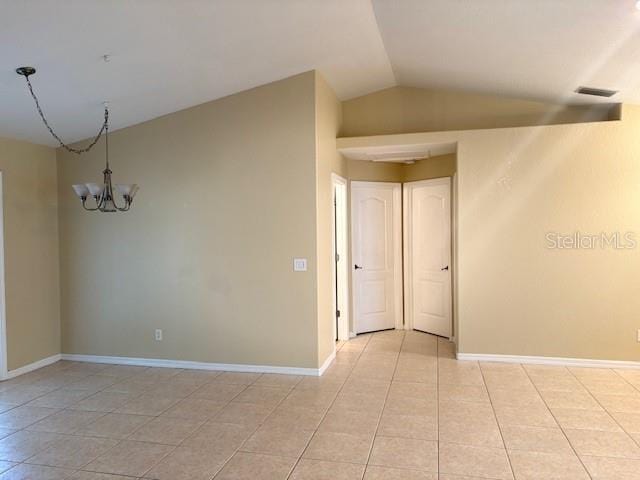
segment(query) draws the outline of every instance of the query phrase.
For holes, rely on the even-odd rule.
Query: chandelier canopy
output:
[[[137,184],[116,184],[115,189],[122,198],[123,204],[117,205],[111,178],[112,173],[109,163],[109,146],[108,142],[109,130],[109,117],[108,102],[105,103],[103,124],[91,143],[86,147],[78,149],[72,147],[63,142],[61,138],[56,134],[46,119],[41,108],[30,81],[29,76],[35,74],[36,70],[32,67],[21,67],[16,69],[16,73],[25,77],[28,88],[35,103],[36,108],[44,124],[50,133],[62,148],[72,153],[80,155],[89,151],[97,144],[104,133],[105,139],[105,157],[106,165],[103,171],[103,180],[102,184],[92,183],[76,184],[72,186],[74,191],[81,201],[84,209],[88,211],[96,211],[108,213],[113,212],[124,212],[130,209],[134,198],[139,188]],[[89,196],[93,197],[94,205],[87,205],[87,200]]]

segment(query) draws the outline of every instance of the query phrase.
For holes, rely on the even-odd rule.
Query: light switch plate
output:
[[[305,258],[294,258],[293,263],[293,267],[294,271],[307,271],[307,259]]]

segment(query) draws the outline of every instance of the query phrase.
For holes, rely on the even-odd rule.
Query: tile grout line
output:
[[[522,368],[547,409],[549,413],[552,417],[569,445],[580,463],[587,474],[589,478],[593,480],[591,474],[584,463],[582,459],[578,454],[574,446],[571,442],[567,434],[550,407],[547,403],[534,381],[532,380],[530,375],[525,365],[521,365]],[[566,367],[561,367],[565,370],[571,374]]]
[[[88,470],[81,470],[98,458],[112,450],[124,442],[130,439],[135,433],[154,420],[162,417],[162,415],[176,404],[190,397],[199,390],[207,385],[216,384],[215,380],[203,383],[195,390],[185,397],[180,397],[176,403],[163,410],[160,414],[156,415],[122,414],[144,417],[150,417],[148,421],[138,427],[123,438],[98,437],[90,435],[80,435],[73,432],[68,433],[50,432],[46,432],[31,430],[27,428],[54,415],[63,411],[89,412],[102,414],[87,424],[91,424],[110,414],[120,414],[116,411],[124,405],[124,404],[111,411],[106,411],[75,410],[71,408],[75,404],[85,399],[90,398],[101,393],[109,393],[108,389],[122,382],[132,380],[139,374],[152,368],[148,367],[138,373],[122,377],[113,383],[104,386],[100,389],[89,394],[83,399],[61,408],[55,407],[56,411],[20,429],[16,429],[11,435],[23,431],[36,434],[41,433],[47,433],[63,437],[67,436],[84,437],[109,440],[115,440],[116,444],[109,448],[97,457],[79,467],[71,467],[76,472],[84,471],[91,472]],[[144,442],[153,444],[166,446],[172,448],[162,458],[143,474],[143,476],[160,463],[186,441],[184,438],[178,445],[172,444],[164,444],[156,442]],[[239,384],[245,387],[224,403],[222,408],[225,408],[229,404],[250,386],[255,384],[264,374],[260,374],[256,379],[247,384]],[[28,463],[30,459],[52,447],[58,441],[54,441],[50,446],[19,462],[10,462],[15,464],[12,468],[18,465],[25,465],[48,466],[33,463]],[[16,405],[14,408],[25,406],[32,401],[43,396],[62,390],[64,385],[56,389],[51,390],[20,405]],[[108,366],[97,371],[83,376],[78,375],[78,380],[82,380],[94,376],[99,375],[110,368]],[[125,402],[126,403],[138,399],[149,392],[144,391]],[[175,378],[188,369],[178,369],[174,374],[166,378]],[[219,411],[212,418],[205,420],[203,424],[190,435],[191,436],[198,432],[204,425],[208,421],[213,420]],[[24,385],[17,385],[9,389],[17,388],[28,385],[28,383]],[[220,376],[226,372],[221,372],[211,378],[215,378]],[[52,468],[69,468],[67,467],[61,467],[49,466]]]
[[[239,453],[247,441],[259,430],[285,399],[289,397],[297,385],[297,384],[289,390],[286,396],[281,399],[274,407],[271,411],[262,421],[258,423],[255,429],[251,431],[251,432],[229,456],[216,472],[210,477],[210,480],[214,480],[222,471],[235,455]],[[243,392],[247,390],[251,386],[252,386],[265,374],[260,374],[253,382],[248,385],[229,400],[225,407],[228,405]],[[221,412],[217,412],[216,417],[219,413]],[[224,423],[223,421],[218,423]],[[211,419],[215,418],[215,416]]]
[[[256,453],[259,455],[270,455],[274,457],[279,457],[286,458],[281,455],[277,455],[265,453],[255,452],[248,452],[241,449],[248,442],[251,437],[253,437],[260,428],[264,426],[264,425],[275,412],[282,403],[292,394],[296,387],[302,380],[301,378],[300,381],[293,386],[289,391],[276,405],[262,421],[258,425],[255,430],[248,435],[247,436],[233,453],[216,473],[210,478],[213,480],[224,468],[229,461],[238,453]],[[254,382],[252,385],[256,384]],[[293,468],[290,470],[293,471]]]
[[[190,397],[204,386],[213,384],[218,382],[213,381],[209,382],[205,382],[187,396],[163,410],[159,415],[149,415],[154,418],[148,421],[136,428],[124,438],[118,439],[118,443],[100,455],[83,466],[77,471],[80,471],[98,458],[106,454],[121,444],[126,441],[135,441],[130,439],[132,436],[146,425],[154,420],[159,418],[166,412],[178,403]],[[239,384],[245,387],[237,393],[229,400],[223,406],[213,417],[207,420],[188,437],[188,438],[200,431],[207,421],[211,420],[219,414],[221,410],[231,403],[234,399],[257,381],[262,375],[262,374],[249,384]],[[177,445],[172,445],[158,444],[173,447],[147,470],[143,474],[140,478],[143,480],[148,473],[170,455],[188,439],[184,439]],[[110,414],[132,415],[117,413],[115,410],[106,414]],[[180,371],[168,378],[171,378],[178,376],[181,372]],[[135,399],[139,398],[146,394],[144,391],[142,394],[138,395]],[[224,372],[220,373],[212,378],[220,377]],[[155,442],[143,442],[156,444]],[[146,415],[138,415],[142,417]],[[95,472],[98,473],[105,473],[103,472]],[[112,475],[112,473],[107,474]]]
[[[253,385],[261,378],[262,374],[260,374],[254,381],[247,384],[240,384],[238,385],[245,387],[240,390],[227,401],[220,410],[207,420],[189,436],[181,441],[178,445],[173,445],[174,448],[146,471],[140,478],[143,480],[148,473],[170,455],[176,451],[178,447],[182,446],[187,439],[196,434],[202,429],[207,422],[212,421],[225,408],[233,402],[233,400]],[[214,384],[219,382],[212,381],[203,384],[197,389],[186,397],[180,400],[181,401],[189,398],[199,390],[208,385]],[[145,424],[136,429],[123,440],[127,440],[139,430],[147,424]],[[160,418],[163,414],[176,405],[175,404],[166,409],[157,416],[154,417],[154,419]],[[236,450],[229,458],[225,463],[226,464],[231,457],[238,451]],[[220,374],[213,377],[214,379],[226,372],[221,372]],[[218,474],[221,469],[215,472],[214,476]],[[236,384],[228,384],[232,386]],[[221,424],[225,422],[217,422]],[[154,420],[150,420],[148,423]]]
[[[124,381],[132,379],[136,375],[125,376],[125,377],[94,392],[66,407],[38,407],[41,408],[52,408],[58,410],[50,414],[35,422],[17,430],[15,433],[22,432],[28,432],[36,434],[41,433],[46,433],[63,437],[66,436],[72,436],[83,437],[80,435],[74,435],[73,432],[69,433],[49,432],[41,432],[27,429],[30,427],[56,414],[66,410],[79,412],[96,413],[102,414],[87,424],[90,424],[110,414],[115,413],[118,407],[112,411],[104,412],[105,411],[74,410],[68,407],[101,393],[105,392],[114,385]],[[87,435],[87,437],[100,439],[113,440],[117,440],[115,444],[100,455],[78,468],[74,467],[74,471],[82,471],[81,469],[85,467],[100,456],[107,453],[120,444],[136,431],[144,425],[143,424],[125,438],[119,439],[113,439],[106,437],[96,437]],[[15,465],[26,465],[47,466],[42,464],[28,463],[30,459],[46,451],[57,443],[63,439],[53,441],[51,445],[19,462]],[[77,380],[83,380],[96,375],[100,375],[100,372],[107,370],[108,366],[96,372],[83,376]],[[19,406],[26,406],[32,401],[45,395],[60,391],[65,387],[64,385]],[[145,394],[142,393],[129,400],[134,400]],[[48,466],[52,468],[68,468],[66,467],[60,467]],[[146,367],[144,371],[149,369]],[[172,376],[176,376],[179,372]]]
[[[507,449],[506,444],[503,433],[502,428],[498,419],[489,388],[486,381],[482,367],[481,362],[478,362],[478,366],[483,383],[487,393],[496,424],[498,428],[503,445],[504,451],[507,458],[511,473],[514,480],[516,478],[511,459]]]
[[[77,471],[82,471],[93,472],[89,470],[81,470],[101,456],[106,454],[121,444],[126,441],[137,441],[135,440],[130,440],[133,435],[149,423],[161,417],[166,412],[178,403],[189,398],[199,390],[204,387],[219,382],[209,381],[198,386],[198,388],[185,397],[180,397],[178,401],[165,409],[159,415],[146,415],[117,413],[119,407],[112,411],[108,412],[89,423],[90,424],[110,414],[128,415],[144,417],[150,417],[150,419],[136,428],[130,433],[123,438],[115,439],[117,443],[94,459],[81,466]],[[198,432],[207,422],[212,420],[219,412],[218,410],[214,416],[204,421],[202,425],[195,430],[187,439],[183,439],[179,444],[164,444],[156,442],[142,442],[171,447],[171,449],[151,467],[146,471],[141,478],[158,465],[166,458],[170,455],[190,437]],[[253,382],[246,384],[227,384],[230,385],[239,385],[245,387],[239,391],[224,404],[220,411],[232,402],[238,396],[250,386],[255,384],[262,375],[261,373]],[[80,435],[71,433],[69,434],[57,434],[64,435],[95,438],[102,439],[113,439],[109,437],[96,437],[88,435]],[[36,454],[19,463],[31,465],[38,465],[27,461],[37,455]],[[144,391],[130,400],[135,400],[148,393]],[[112,384],[94,394],[102,393],[116,384]],[[182,372],[178,371],[175,375],[171,375],[169,378],[174,378]],[[222,372],[211,378],[216,378],[226,372]],[[130,379],[134,377],[127,377],[124,380]],[[46,451],[49,447],[41,451]],[[105,472],[95,472],[99,474]],[[168,418],[177,418],[175,417],[165,417]],[[79,412],[84,410],[75,410]],[[95,412],[99,414],[104,412]]]
[[[91,424],[110,414],[118,414],[117,410],[129,402],[138,399],[149,392],[143,391],[129,399],[122,405],[113,410],[109,411],[74,410],[72,406],[84,400],[102,393],[109,393],[111,388],[119,383],[132,380],[141,373],[151,370],[152,367],[148,367],[137,373],[120,377],[113,375],[106,375],[102,372],[109,370],[109,366],[106,367],[85,375],[78,375],[78,379],[73,382],[84,380],[93,376],[103,375],[118,378],[115,382],[103,386],[99,389],[89,394],[84,398],[64,407],[45,407],[57,410],[37,421],[22,428],[18,429],[12,433],[17,433],[23,431],[36,434],[41,433],[47,433],[64,437],[68,436],[93,438],[107,440],[115,440],[116,444],[109,448],[96,458],[97,458],[109,452],[125,441],[130,440],[133,435],[149,423],[159,418],[176,404],[191,397],[199,390],[207,385],[216,384],[215,380],[202,383],[192,392],[185,397],[175,397],[178,401],[165,409],[159,415],[121,414],[143,417],[149,417],[148,421],[138,427],[123,438],[99,437],[91,435],[81,435],[74,432],[65,433],[53,432],[45,432],[33,430],[28,430],[29,427],[58,413],[65,411],[88,412],[101,414],[86,425]],[[256,384],[264,374],[260,374],[256,379],[247,384],[235,384],[245,387],[225,402],[221,402],[222,406],[221,410],[230,404],[240,395],[251,386]],[[166,444],[155,442],[144,442],[158,445],[170,447],[172,449],[148,470],[143,474],[145,475],[183,444],[188,439],[184,439],[178,444]],[[11,462],[15,463],[14,467],[21,464],[43,466],[47,466],[42,464],[28,463],[30,459],[52,447],[58,441],[54,441],[50,446],[20,462]],[[22,404],[16,405],[9,411],[22,406],[26,406],[31,402],[46,395],[62,390],[66,386],[62,386],[49,391]],[[195,434],[202,429],[206,423],[213,420],[219,412],[216,412],[213,417],[205,420],[202,425],[193,432],[188,438]],[[189,372],[189,369],[178,369],[175,373],[166,378],[174,378],[185,372]],[[90,471],[88,470],[81,470],[95,460],[94,458],[80,467],[71,467],[76,471]],[[9,390],[23,386],[27,386],[31,385],[30,383],[14,385]],[[219,372],[219,374],[212,377],[212,379],[220,376],[226,372]],[[67,467],[60,467],[48,466],[52,468],[69,468]],[[293,390],[295,386],[290,389],[288,396]],[[262,425],[263,424],[259,424],[256,430]],[[278,405],[286,398],[285,396]],[[231,456],[232,456],[238,451],[236,450]],[[249,436],[253,435],[254,431]]]
[[[373,440],[370,447],[363,475],[365,474],[369,464],[375,443],[380,424],[393,383],[397,369],[401,352],[406,337],[406,333],[407,332],[403,331],[402,338],[394,367],[384,400],[376,425],[376,428],[373,436]]]
[[[601,405],[609,415],[632,440],[640,447],[640,435],[638,436],[638,440],[625,429],[622,425],[605,407]],[[629,381],[615,369],[612,369],[613,372],[621,378],[624,382],[628,384],[634,389],[640,393],[640,388],[635,385]],[[624,412],[612,412],[615,413],[626,413]]]
[[[634,389],[640,393],[640,388],[630,381],[625,377],[617,370],[615,369],[611,369],[615,374],[621,378],[624,382],[628,384]]]
[[[302,380],[301,378],[300,381],[290,388],[286,396],[278,402],[269,415],[265,418],[263,422],[258,424],[256,428],[230,456],[220,469],[213,475],[218,475],[226,463],[239,451],[246,442],[264,423],[275,411],[280,404],[293,392],[295,388]],[[152,469],[160,463],[186,441],[190,437],[194,435],[203,428],[206,423],[214,420],[219,411],[214,416],[204,421],[202,425],[193,432],[187,439],[183,439],[178,445],[172,444],[164,444],[156,442],[147,442],[150,443],[172,447],[171,451],[164,456],[148,470],[143,474],[145,475]],[[158,415],[142,415],[132,414],[130,415],[138,416],[151,417],[148,421],[138,427],[124,438],[116,439],[117,443],[99,456],[103,455],[125,441],[130,439],[135,433],[146,425],[154,420],[162,417],[162,414],[172,408],[173,404]],[[222,408],[224,408],[233,402],[233,400],[239,396],[251,386],[256,384],[263,375],[263,373],[250,383],[246,384],[239,384],[245,387],[224,403],[222,404]],[[125,377],[114,383],[106,386],[102,389],[92,393],[85,398],[89,398],[100,393],[105,392],[110,388],[123,381],[132,379],[136,375],[130,375],[132,376]],[[19,431],[24,430],[30,426],[48,417],[65,410],[73,411],[73,409],[64,407],[42,419],[14,432],[15,434]],[[206,382],[201,385],[193,392],[186,397],[180,399],[177,403],[190,397],[206,385],[216,384],[212,381],[210,382]],[[94,422],[107,415],[116,413],[116,410],[106,412],[100,412],[96,411],[95,413],[103,413],[99,417],[89,422],[89,424]],[[21,462],[15,462],[16,465],[21,464],[44,466],[39,464],[32,464],[28,463],[28,460],[38,454],[34,454],[27,459]],[[74,436],[81,437],[84,436],[72,433],[74,432],[62,434],[54,432],[49,432],[63,436]],[[93,460],[78,468],[74,467],[74,471],[80,471],[93,461]],[[96,437],[88,435],[83,435],[87,437],[101,439],[111,439],[108,437]],[[145,392],[143,392],[129,400],[134,400],[145,394]],[[100,373],[86,375],[81,378],[87,378]],[[65,387],[61,387],[44,394],[45,395],[53,392]],[[181,372],[177,372],[176,374],[168,378],[176,377]],[[364,350],[364,349],[357,356],[358,360]],[[370,337],[365,345],[366,347],[371,339]],[[33,433],[39,433],[36,431],[29,431]],[[17,405],[14,408],[25,405]],[[56,467],[50,466],[53,468],[62,468],[60,467]],[[354,366],[357,362],[357,359],[354,363]],[[78,412],[83,410],[74,410]],[[220,372],[221,376],[224,372]],[[170,419],[174,417],[166,417]],[[130,477],[134,479],[138,477]],[[43,450],[46,451],[49,447]],[[343,388],[341,387],[338,392]]]
[[[640,388],[630,381],[625,377],[616,369],[610,369],[625,382],[631,386],[634,389],[640,393]]]
[[[0,413],[0,415],[7,413],[20,407],[27,406],[32,402],[49,394],[61,391],[67,385],[62,385],[34,397],[23,403],[15,404],[12,402],[3,402],[13,406],[7,410]],[[33,385],[39,380],[35,380],[34,382],[29,382],[24,384],[20,383],[8,387],[7,390],[3,390],[0,394],[1,395],[7,392],[18,389],[21,387],[47,388],[49,387],[38,387],[37,385]],[[95,374],[79,375],[79,378],[73,382],[68,382],[71,384],[75,383],[75,381],[82,380],[90,377],[98,373],[93,373]],[[104,389],[102,389],[87,395],[88,396],[80,400],[79,401],[83,400],[103,391]],[[132,377],[123,377],[123,379],[115,382],[115,383],[105,387],[105,389],[109,388],[123,380],[125,380]],[[56,407],[44,407],[35,405],[31,405],[32,407],[47,408],[58,408]],[[84,389],[70,389],[73,390],[86,390]],[[4,382],[14,380],[12,379],[8,379]],[[24,375],[27,375],[34,372],[30,372]],[[21,377],[15,377],[16,379]],[[42,420],[48,417],[44,417]]]
[[[613,420],[630,439],[634,443],[640,448],[640,442],[635,439],[619,422],[609,411],[597,398],[579,378],[568,368],[570,374],[574,377],[587,392],[598,404]],[[611,370],[618,374],[612,368]],[[603,458],[611,458],[609,457],[600,457]],[[616,413],[623,413],[621,412],[613,412]],[[627,380],[623,378],[624,382]]]
[[[57,407],[54,407],[57,411],[50,414],[37,421],[22,428],[17,430],[8,436],[15,434],[19,432],[27,432],[36,434],[41,433],[48,433],[53,435],[64,436],[71,436],[71,434],[65,434],[54,432],[40,432],[31,430],[27,430],[29,426],[35,425],[37,423],[65,410],[72,410],[65,407],[61,408]],[[123,381],[129,380],[136,376],[136,374],[131,375],[123,377],[113,383],[106,385],[102,388],[90,394],[86,397],[71,404],[70,406],[81,401],[85,399],[106,391],[109,388]],[[19,462],[10,462],[15,464],[11,469],[19,465],[26,465],[47,466],[38,464],[28,463],[28,460],[45,451],[52,447],[54,443],[58,443],[55,440],[51,445],[37,453]],[[16,407],[27,406],[31,402],[48,394],[60,391],[66,386],[63,385],[46,393],[40,396],[34,398]],[[98,375],[102,372],[108,369],[110,367],[106,367],[86,375],[78,375],[79,378],[75,381],[84,380],[90,377]],[[76,467],[68,468],[69,469],[74,471],[74,473],[81,471],[81,468],[83,468],[90,463],[96,459],[93,459],[79,468]],[[127,438],[123,439],[112,439],[117,441],[115,445],[108,449],[102,454],[104,454],[114,448]],[[105,412],[95,411],[94,413],[103,413],[98,418],[94,419],[91,423],[100,419],[112,412]],[[16,385],[16,388],[22,386],[26,386],[30,385],[29,383],[22,385]],[[66,468],[68,467],[60,467],[48,466],[51,468]],[[179,374],[181,372],[176,372],[176,374],[171,376],[170,378]],[[75,410],[77,411],[90,412],[85,410]],[[142,395],[141,394],[133,398],[135,399]],[[145,368],[143,372],[150,369],[149,368]],[[51,408],[49,407],[38,407],[41,408]],[[110,376],[109,374],[104,376]],[[69,382],[74,384],[75,382]],[[77,390],[83,390],[82,388]],[[13,387],[9,389],[10,391]],[[65,369],[60,370],[64,371]]]
[[[356,370],[368,348],[373,348],[371,343],[374,336],[373,334],[367,340],[362,347],[359,346],[355,348],[353,354],[349,350],[349,355],[354,355],[344,366],[344,372],[341,367],[339,375],[335,377],[335,382],[337,389],[332,400],[329,405],[325,410],[319,425],[326,419],[327,415],[336,402],[338,397],[348,385],[348,381],[357,376]],[[73,410],[74,403],[66,407],[41,407],[44,408],[51,408],[55,411],[38,420],[24,427],[17,429],[7,437],[19,432],[26,432],[36,434],[53,434],[58,435],[63,439],[70,436],[77,437],[98,438],[110,438],[108,437],[96,437],[73,432],[69,433],[45,432],[34,430],[29,430],[29,428],[59,413],[67,411],[86,412],[90,412],[85,410]],[[400,349],[397,354],[396,360],[392,376],[384,400],[381,413],[379,414],[375,432],[373,438],[369,451],[367,462],[364,466],[363,476],[366,476],[366,469],[370,460],[378,433],[384,411],[389,399],[391,386],[399,367],[399,360],[402,353],[402,349],[409,339],[404,331],[400,345]],[[248,434],[247,438],[241,442],[240,447],[229,454],[229,456],[222,466],[217,469],[212,475],[217,476],[233,456],[237,454],[256,431],[262,427],[281,405],[281,404],[295,392],[297,387],[302,380],[301,379],[286,391],[282,392],[287,394],[282,399],[278,401],[272,409],[264,419],[259,421],[256,428],[253,432]],[[574,447],[568,438],[564,427],[562,426],[542,395],[541,391],[533,380],[535,372],[527,370],[526,365],[519,364],[520,369],[524,369],[525,374],[542,400],[544,405],[567,440],[574,453],[578,458],[586,472],[589,478],[592,478]],[[440,366],[444,366],[440,360],[440,342],[436,340],[436,392],[437,406],[436,410],[438,417],[437,428],[438,462],[438,471],[440,468],[440,453],[439,449],[440,445],[439,411],[440,391]],[[249,388],[256,385],[260,378],[264,376],[262,373],[249,383],[243,384],[242,389],[233,395],[230,399],[225,402],[220,402],[221,408],[186,438],[190,438],[202,429],[206,423],[214,422],[221,410],[230,404],[240,402],[233,402],[236,398]],[[606,390],[592,392],[587,386],[589,383],[589,376],[582,382],[572,370],[567,374],[576,380],[581,387],[603,410],[610,417],[614,417],[595,396],[602,394],[607,394]],[[310,443],[318,431],[319,427],[313,430],[313,432],[304,449],[291,468],[286,478],[292,477],[305,452],[308,448]],[[134,379],[137,374],[123,377],[115,383],[104,387],[100,390],[93,392],[85,398],[90,398],[101,393],[109,391],[113,386],[125,381]],[[501,426],[497,421],[496,408],[490,395],[489,399],[496,422],[497,422],[504,446],[513,474],[514,472],[506,445]],[[28,406],[33,401],[44,396],[63,390],[65,387],[64,385],[32,399],[22,404],[16,405],[9,409],[5,413],[23,406]],[[107,450],[107,451],[116,446],[122,442],[130,439],[139,430],[144,427],[147,423],[141,425],[122,439],[114,439],[118,442]],[[477,362],[485,388],[489,393],[484,372],[486,368],[488,376],[491,373],[488,366],[483,369],[482,362]],[[154,468],[176,449],[183,445],[186,439],[182,439],[178,445],[158,444],[173,447],[170,452],[156,463],[152,468]],[[115,411],[103,412],[94,411],[99,416],[87,423],[90,424],[95,422],[107,415],[116,413]],[[623,381],[630,384],[634,391],[627,396],[633,396],[638,388],[624,377],[618,372],[612,369],[605,370],[613,370],[616,375],[622,377]],[[629,437],[637,444],[639,442],[629,434],[615,418],[612,418],[615,424]],[[93,376],[106,376],[101,370],[93,373],[79,377],[78,380],[89,378]],[[29,383],[12,386],[5,391],[14,390],[19,398],[20,393],[17,389],[22,387],[32,385]],[[163,418],[163,414],[172,408],[171,406],[158,415],[149,415],[149,423],[155,419]],[[9,462],[15,464],[12,468],[21,464],[46,466],[42,464],[29,464],[28,462],[34,455],[21,462]],[[67,468],[73,471],[72,476],[75,472],[88,471],[77,467],[60,467],[50,466],[53,468]],[[214,381],[208,381],[197,388],[196,392],[207,385],[211,385],[217,383]],[[180,371],[169,377],[161,379],[156,385],[162,384],[164,380],[180,375]],[[178,402],[192,398],[195,393],[195,391],[185,397],[179,398]],[[283,455],[265,453],[264,455],[268,456],[283,457]],[[144,396],[145,392],[128,400],[133,401],[140,396]],[[361,466],[362,464],[353,462],[341,462]],[[134,479],[140,478],[126,475],[123,477]],[[606,458],[610,457],[599,455],[595,455],[595,457]],[[46,377],[34,381],[47,381]],[[279,387],[275,385],[264,385],[267,387]],[[601,387],[597,385],[593,387],[596,390]],[[48,450],[50,446],[40,451],[41,452]],[[189,369],[180,369],[186,373]],[[151,469],[144,473],[146,476]],[[406,467],[402,469],[413,470]],[[140,480],[148,478],[143,476]],[[179,417],[166,417],[169,418],[181,418]],[[445,345],[444,342],[442,345],[444,350]],[[623,396],[626,394],[614,394]],[[106,452],[104,452],[96,458],[98,458]],[[338,350],[342,350],[342,345]],[[159,442],[149,442],[155,444]],[[441,358],[444,362],[445,357]],[[138,415],[136,414],[126,414],[129,415]],[[563,368],[565,372],[568,370]]]
[[[356,365],[359,361],[367,346],[373,337],[373,335],[371,335],[360,352],[359,352],[356,360],[351,367],[349,373],[336,393],[332,401],[322,416],[317,428],[313,432],[307,443],[291,469],[285,480],[289,479],[302,459],[309,446],[313,440],[320,426],[328,414],[340,393],[352,375]],[[363,474],[364,476],[364,469]]]
[[[440,407],[440,341],[436,336],[436,430],[437,452],[437,462],[438,478],[440,475]]]

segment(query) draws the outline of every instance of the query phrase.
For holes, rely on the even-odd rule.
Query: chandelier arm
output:
[[[115,197],[116,196],[112,196],[112,200],[113,206],[117,209],[115,210],[121,211],[125,211],[122,208],[117,205]]]
[[[86,198],[85,198],[83,199],[82,200],[82,204],[83,208],[87,211],[95,211],[99,210],[99,207],[97,206],[94,208],[90,208],[86,206]]]
[[[96,201],[97,207],[100,211],[103,208],[106,202],[105,194],[103,190],[103,192],[99,198],[99,202],[97,198]]]
[[[112,194],[112,201],[115,208],[119,211],[124,212],[129,210],[131,203],[125,198],[124,197],[125,202],[125,206],[123,207],[119,207],[116,201],[115,197],[116,196]]]
[[[127,200],[125,200],[125,207],[121,208],[116,205],[114,200],[114,204],[117,210],[121,212],[125,212],[130,210],[131,204],[131,202]]]
[[[107,107],[105,106],[104,121],[99,131],[92,141],[87,147],[79,149],[74,148],[67,145],[63,141],[54,131],[45,117],[37,97],[34,92],[33,88],[28,75],[24,75],[31,95],[34,101],[40,117],[49,132],[62,148],[72,153],[80,155],[89,151],[95,146],[107,128],[109,115]]]

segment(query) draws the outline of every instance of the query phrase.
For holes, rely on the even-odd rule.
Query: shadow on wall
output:
[[[456,154],[447,154],[419,160],[412,164],[381,162],[347,159],[347,175],[349,180],[354,181],[406,182],[423,180],[453,176],[456,171]]]
[[[441,90],[434,90],[406,87],[394,87],[342,102],[343,120],[340,136],[345,137],[462,130],[487,129],[528,126],[564,124],[621,120],[620,104],[566,105],[523,100],[505,97]]]

